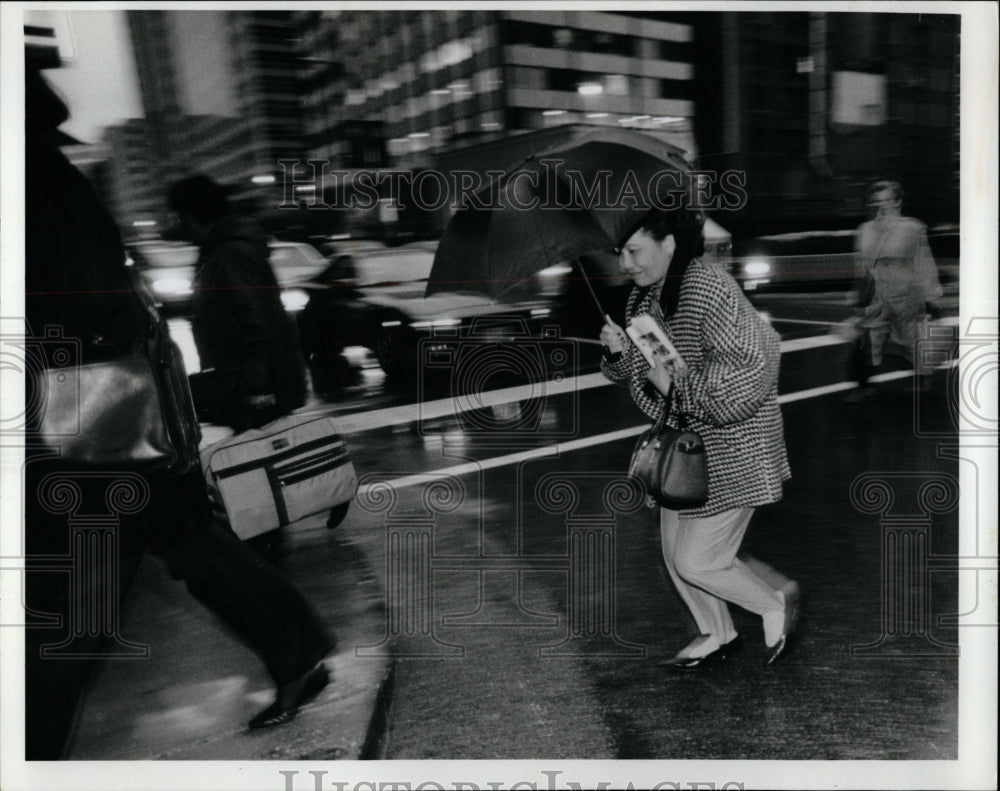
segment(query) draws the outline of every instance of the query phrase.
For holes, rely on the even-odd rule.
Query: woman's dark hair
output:
[[[168,192],[168,203],[173,210],[179,213],[189,215],[199,222],[205,224],[215,223],[233,212],[228,196],[228,190],[206,175],[199,174],[184,179],[172,185]]]
[[[641,229],[660,242],[669,235],[673,235],[676,246],[667,276],[661,292],[660,303],[666,317],[671,316],[677,309],[681,284],[685,273],[692,260],[704,254],[704,215],[700,212],[681,208],[668,211],[655,209],[646,215],[639,224],[636,230]]]

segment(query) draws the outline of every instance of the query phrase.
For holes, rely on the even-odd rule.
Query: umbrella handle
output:
[[[584,269],[581,259],[577,258],[576,263],[579,269],[583,279],[598,311],[601,316],[602,320],[608,318],[599,300],[587,275]]]

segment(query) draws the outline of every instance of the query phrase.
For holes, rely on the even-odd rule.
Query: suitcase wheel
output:
[[[346,516],[349,508],[350,502],[348,501],[335,506],[330,510],[326,525],[328,529],[334,529],[342,523]]]

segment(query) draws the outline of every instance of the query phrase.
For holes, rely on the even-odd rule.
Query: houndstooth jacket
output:
[[[783,423],[777,399],[777,387],[780,358],[780,338],[751,305],[733,279],[721,268],[694,260],[682,280],[677,311],[665,322],[659,300],[662,284],[632,290],[626,308],[626,322],[643,313],[650,313],[663,327],[688,367],[684,376],[675,377],[667,423],[677,427],[677,413],[684,412],[689,426],[703,437],[706,447],[709,477],[709,499],[703,507],[682,511],[683,516],[708,516],[736,508],[757,506],[781,500],[783,481],[791,476],[783,435]],[[616,361],[602,360],[602,370],[610,380],[627,385],[636,404],[647,417],[656,422],[668,402],[647,379],[649,365],[637,347],[631,343]]]

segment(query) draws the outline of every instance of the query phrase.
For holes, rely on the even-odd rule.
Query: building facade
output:
[[[358,133],[370,141],[379,133],[385,145],[384,159],[397,165],[419,166],[434,152],[568,123],[632,127],[658,131],[694,155],[693,117],[694,113],[693,29],[690,24],[671,22],[668,16],[602,12],[455,9],[430,11],[301,12],[297,18],[311,64],[306,103],[306,125],[312,159],[326,160],[338,168],[359,167]],[[377,149],[367,156],[368,165],[381,158]]]
[[[309,157],[337,168],[426,166],[439,152],[572,122],[643,129],[678,145],[704,171],[741,171],[746,184],[748,203],[719,220],[747,235],[793,229],[845,227],[864,216],[864,187],[877,177],[900,180],[909,195],[906,209],[932,223],[958,220],[958,17],[948,15],[825,13],[543,11],[458,9],[427,11],[299,12],[296,16],[308,65],[305,95],[305,124]]]
[[[900,181],[908,195],[904,210],[933,223],[958,221],[958,129],[959,17],[945,15],[825,13],[768,13],[691,14],[698,41],[698,108],[696,124],[701,166],[714,170],[738,169],[746,174],[749,204],[727,220],[744,235],[803,229],[847,227],[864,216],[865,187],[873,180],[885,178]]]
[[[26,9],[24,13],[24,37],[26,62],[38,69],[59,68],[76,54],[66,12],[46,10]]]
[[[748,201],[717,220],[742,236],[815,228],[846,228],[864,216],[864,185],[877,178],[898,179],[909,193],[905,209],[930,223],[958,220],[958,17],[946,15],[826,13],[548,11],[443,9],[400,11],[128,11],[149,134],[153,181],[162,187],[181,174],[198,169],[236,187],[237,197],[271,210],[288,200],[287,161],[303,162],[293,182],[294,198],[308,198],[309,159],[334,170],[429,167],[444,152],[568,124],[619,126],[645,130],[680,147],[701,170],[742,172]]]
[[[139,236],[157,233],[162,230],[163,214],[163,196],[155,181],[149,177],[154,170],[154,162],[147,125],[144,119],[129,119],[125,123],[105,128],[102,143],[106,158],[104,168],[107,187],[107,206],[123,231],[129,236]]]
[[[191,172],[204,172],[233,189],[234,198],[258,209],[280,201],[280,185],[275,176],[280,159],[302,159],[304,135],[301,94],[303,77],[300,41],[289,11],[164,11],[136,10],[127,12],[153,159],[153,179],[163,193],[171,182]]]

